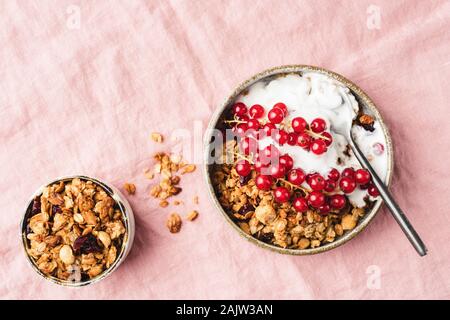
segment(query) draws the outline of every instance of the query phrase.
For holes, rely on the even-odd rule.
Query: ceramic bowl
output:
[[[391,137],[387,128],[378,109],[374,103],[364,91],[352,82],[344,77],[336,73],[320,67],[305,65],[289,65],[277,67],[264,71],[253,76],[239,85],[215,112],[210,121],[207,132],[211,132],[212,129],[218,128],[218,124],[225,118],[225,114],[233,104],[236,98],[250,86],[255,83],[261,80],[266,80],[280,75],[293,73],[300,74],[307,72],[315,72],[324,74],[334,79],[348,87],[357,100],[360,106],[369,111],[376,119],[380,124],[384,134],[386,142],[386,150],[388,157],[388,161],[387,174],[385,182],[389,186],[391,181],[393,170],[393,153]],[[203,167],[203,173],[205,177],[208,188],[209,195],[217,209],[231,226],[243,237],[255,244],[263,248],[271,250],[279,253],[297,255],[307,255],[321,253],[335,248],[349,241],[365,229],[379,211],[382,204],[382,199],[377,200],[371,210],[365,214],[365,216],[359,220],[357,226],[340,237],[333,242],[325,244],[315,248],[301,249],[293,249],[283,248],[263,242],[244,232],[230,217],[225,211],[221,205],[217,197],[212,183],[211,174],[213,166],[207,160],[211,151],[211,145],[212,135],[206,135],[204,143],[205,160]]]

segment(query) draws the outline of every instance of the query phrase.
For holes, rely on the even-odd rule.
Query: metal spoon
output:
[[[365,156],[361,151],[355,142],[351,131],[352,127],[352,123],[350,123],[348,128],[335,128],[336,132],[344,136],[347,140],[353,152],[361,165],[369,171],[372,177],[373,184],[377,187],[381,197],[397,222],[398,223],[410,242],[416,250],[420,256],[425,256],[427,253],[427,248],[405,215],[373,168]],[[347,105],[351,108],[351,104],[344,93],[342,96]],[[348,110],[351,115],[353,110]]]

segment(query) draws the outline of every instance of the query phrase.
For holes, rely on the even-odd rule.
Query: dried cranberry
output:
[[[53,206],[52,207],[52,213],[53,215],[57,213],[61,213],[62,211],[60,207],[61,206],[55,205]]]
[[[264,241],[262,242],[270,243],[273,238],[273,233],[261,233],[260,237],[259,235],[259,240]]]
[[[102,249],[98,243],[96,237],[91,234],[87,234],[89,235],[82,236],[77,238],[74,242],[73,247],[76,255],[82,254],[85,254],[97,252],[101,252],[103,250]]]
[[[245,214],[250,211],[254,211],[255,210],[254,206],[248,203],[247,203],[241,207],[238,212],[240,213],[238,214]]]
[[[87,273],[83,272],[81,274],[81,280],[82,282],[87,281],[90,279],[89,275]]]
[[[249,175],[245,176],[239,176],[239,181],[241,186],[245,185],[250,180],[251,176],[252,175]]]
[[[40,197],[38,196],[34,198],[32,207],[31,214],[33,216],[41,212],[41,204]]]

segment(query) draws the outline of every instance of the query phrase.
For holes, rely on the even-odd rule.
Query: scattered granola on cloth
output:
[[[166,222],[166,225],[170,232],[173,233],[177,233],[180,231],[182,223],[181,217],[176,213],[172,213],[168,218]]]
[[[156,162],[153,167],[153,170],[147,169],[144,172],[145,176],[152,179],[156,176],[160,177],[160,181],[151,187],[150,192],[150,196],[160,200],[159,205],[160,207],[165,208],[169,206],[168,198],[175,196],[181,193],[182,189],[179,185],[181,180],[181,175],[194,172],[197,167],[193,164],[188,164],[184,162],[181,155],[175,154],[169,154],[162,152],[157,154],[153,157]],[[167,221],[167,227],[171,233],[176,233],[180,231],[181,225],[181,217],[177,214],[172,214]],[[198,214],[198,211],[193,211],[188,215],[187,219],[191,221],[195,220]],[[178,206],[182,204],[183,202],[179,200],[174,200],[173,205]],[[198,197],[194,197],[194,203],[198,204]]]
[[[160,133],[154,132],[151,134],[151,138],[154,142],[161,143],[163,142],[163,137]]]
[[[136,186],[132,183],[125,183],[124,186],[123,185],[125,191],[130,195],[134,195],[136,191]]]
[[[94,278],[113,265],[122,249],[122,245],[127,237],[127,233],[121,212],[118,208],[116,203],[103,188],[90,181],[86,181],[76,178],[70,181],[56,183],[46,187],[41,195],[35,198],[31,209],[28,214],[26,234],[27,244],[27,252],[35,264],[44,274],[63,280],[78,282]]]

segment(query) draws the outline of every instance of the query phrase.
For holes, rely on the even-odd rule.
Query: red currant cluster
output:
[[[236,172],[242,177],[246,177],[251,174],[252,170],[256,170],[255,183],[258,189],[268,191],[273,189],[274,200],[282,204],[293,198],[293,206],[297,212],[306,212],[310,206],[323,214],[327,214],[332,210],[341,210],[348,203],[345,194],[350,194],[356,189],[357,185],[363,190],[367,190],[369,195],[378,197],[378,191],[371,181],[371,175],[367,170],[361,169],[346,168],[341,173],[334,167],[325,178],[318,173],[307,174],[300,168],[293,168],[294,162],[291,156],[287,154],[281,155],[277,147],[271,144],[259,151],[257,141],[251,137],[243,136],[240,141],[239,148],[243,154],[238,154],[239,159],[235,166]],[[246,122],[240,123],[236,126],[246,125],[244,132],[250,127],[254,129],[259,128],[260,124],[256,119],[262,117],[265,109],[259,105],[253,105],[249,111],[251,118],[247,118]],[[263,128],[267,126],[274,126],[282,121],[287,111],[284,104],[278,103],[269,112],[268,117],[270,122],[265,124]],[[302,118],[295,118],[292,122],[293,134],[304,133],[308,123]],[[247,107],[242,103],[236,103],[233,108],[234,115],[245,120],[247,116]],[[311,123],[310,128],[315,133],[324,133],[327,124],[321,119],[316,119]],[[310,189],[301,186],[306,181]],[[278,182],[285,186],[272,186]],[[342,191],[344,194],[333,194],[337,191]],[[310,147],[312,151],[316,153],[314,147]],[[289,139],[284,141],[289,143]]]
[[[289,201],[292,195],[291,190],[294,190],[294,198],[292,204],[296,211],[301,212],[306,212],[309,206],[323,214],[327,214],[332,210],[340,210],[344,208],[347,202],[347,199],[344,194],[350,194],[356,189],[357,185],[363,190],[367,190],[369,195],[375,197],[379,195],[378,191],[371,181],[371,175],[367,170],[363,169],[354,170],[353,168],[346,168],[341,173],[335,168],[331,169],[326,179],[319,173],[307,174],[300,168],[293,168],[292,158],[286,154],[280,157],[280,163],[270,167],[270,174],[265,175],[260,173],[261,169],[257,162],[252,165],[246,160],[242,160],[238,161],[235,168],[237,172],[240,176],[246,176],[250,174],[253,168],[258,173],[255,178],[255,184],[258,189],[267,191],[272,190],[273,184],[279,181],[283,182],[287,187],[283,186],[276,186],[273,192],[275,201],[282,203]],[[309,190],[301,186],[305,181],[310,188]],[[301,191],[302,196],[295,193],[296,189]],[[343,194],[331,194],[342,190]]]
[[[281,102],[274,105],[272,109],[268,111],[267,116],[268,122],[262,119],[265,113],[265,109],[261,105],[256,104],[249,108],[241,101],[233,105],[232,111],[235,119],[227,122],[231,123],[235,123],[233,130],[239,137],[254,136],[256,139],[271,136],[280,145],[288,144],[292,146],[297,145],[318,155],[325,153],[332,142],[332,137],[330,133],[325,131],[327,127],[325,120],[321,118],[316,118],[308,125],[307,121],[301,117],[296,117],[292,119],[291,124],[292,132],[287,131],[289,126],[282,122],[288,114],[287,106]]]

